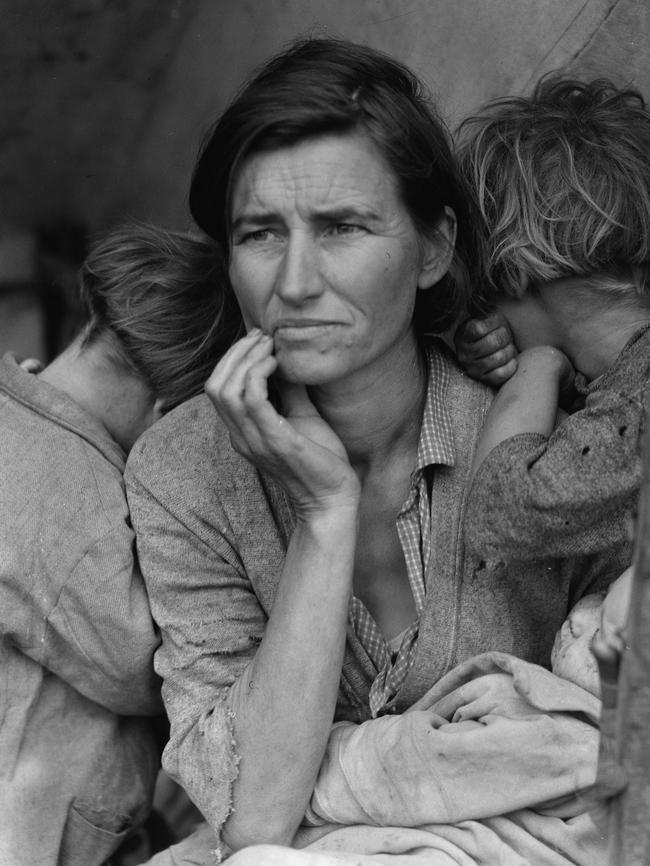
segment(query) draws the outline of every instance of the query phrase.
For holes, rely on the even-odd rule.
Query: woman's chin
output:
[[[307,387],[326,385],[336,380],[338,377],[331,377],[324,370],[312,371],[306,369],[296,368],[290,365],[286,367],[279,365],[275,375],[283,381],[296,385],[301,385]]]
[[[314,386],[327,384],[335,381],[345,375],[345,371],[341,369],[342,364],[336,363],[336,359],[331,360],[321,353],[299,352],[286,352],[281,350],[276,353],[276,358],[278,363],[277,374],[283,380],[291,383],[307,386]]]

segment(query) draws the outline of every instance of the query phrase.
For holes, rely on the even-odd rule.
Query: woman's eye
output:
[[[363,231],[363,227],[357,224],[341,223],[337,223],[332,228],[333,233],[338,236],[345,236],[355,234]]]
[[[275,240],[278,236],[277,231],[272,228],[254,228],[248,229],[242,226],[238,228],[233,232],[232,241],[233,245],[237,246],[242,245],[253,245],[269,243]]]
[[[250,231],[243,235],[242,241],[247,242],[262,242],[270,240],[273,235],[272,231],[269,229],[257,229],[259,230]]]

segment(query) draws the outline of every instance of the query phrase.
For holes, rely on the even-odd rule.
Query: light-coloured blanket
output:
[[[607,798],[621,785],[620,775],[611,767],[606,790],[595,784],[598,755],[600,700],[582,688],[543,669],[503,653],[487,653],[468,660],[441,679],[419,702],[401,716],[386,716],[358,725],[342,723],[334,727],[305,821],[291,848],[262,844],[239,851],[227,860],[228,866],[412,866],[606,866],[605,836]],[[152,861],[151,866],[213,866],[216,840],[206,826],[199,833]]]
[[[604,834],[606,807],[602,792],[594,787],[598,755],[600,701],[584,689],[543,669],[503,653],[487,653],[469,660],[446,675],[416,704],[402,716],[387,716],[359,725],[343,723],[334,728],[306,819],[291,849],[274,846],[255,846],[236,853],[228,862],[233,866],[336,866],[342,863],[444,866],[603,866],[607,860]]]

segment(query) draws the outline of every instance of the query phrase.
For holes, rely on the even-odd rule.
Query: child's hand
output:
[[[592,643],[592,651],[597,660],[600,674],[603,700],[606,707],[614,707],[616,700],[616,693],[620,664],[626,644],[626,634],[634,569],[630,567],[611,585],[603,603],[600,627]]]
[[[41,372],[44,368],[43,363],[39,360],[35,358],[27,358],[20,361],[20,365],[23,370],[30,373],[37,374]]]
[[[603,604],[600,633],[601,640],[616,650],[620,650],[625,642],[624,638],[629,613],[633,576],[633,567],[629,567],[616,581],[611,584]]]
[[[513,375],[517,368],[516,350],[512,333],[505,317],[498,311],[484,318],[472,318],[465,321],[458,328],[454,337],[456,351],[459,362],[471,377],[494,387],[499,387]]]

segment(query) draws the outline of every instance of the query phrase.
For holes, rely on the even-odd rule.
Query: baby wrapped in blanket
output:
[[[558,634],[552,654],[552,672],[501,652],[481,654],[460,665],[435,684],[423,698],[401,716],[386,716],[358,725],[344,722],[334,726],[306,819],[291,849],[275,846],[256,846],[240,851],[228,861],[234,866],[333,866],[340,863],[445,866],[568,866],[598,866],[607,862],[605,830],[606,799],[623,783],[614,765],[608,777],[607,789],[595,784],[598,760],[600,703],[598,669],[590,647],[608,609],[600,594],[580,599]],[[630,575],[627,571],[610,589],[611,602],[620,618],[621,595],[626,596]]]

